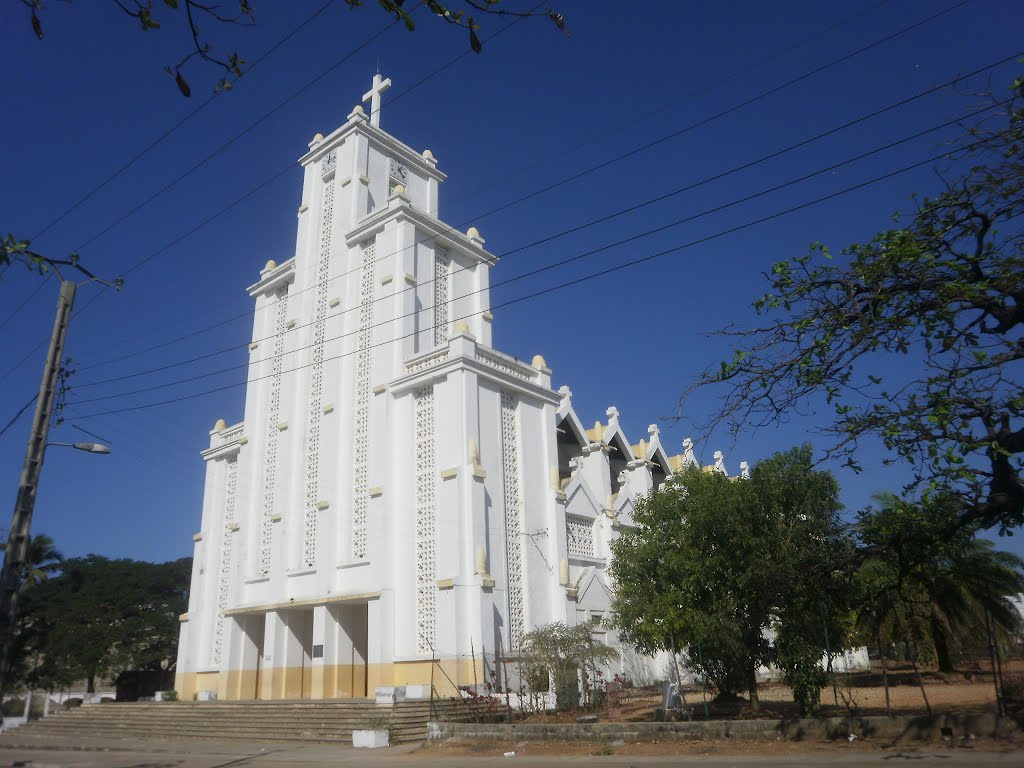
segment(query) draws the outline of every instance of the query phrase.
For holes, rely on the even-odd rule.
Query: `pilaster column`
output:
[[[368,600],[368,660],[368,696],[373,696],[377,687],[394,685],[394,634],[395,628],[394,605],[394,593],[390,590],[382,590],[378,599]]]
[[[334,687],[333,680],[327,680],[328,672],[326,662],[327,658],[334,659],[334,654],[328,654],[329,649],[333,651],[334,642],[329,642],[334,639],[329,636],[334,622],[326,606],[320,605],[313,608],[311,676],[310,699],[321,699],[333,697],[334,693]],[[319,655],[316,654],[319,646]]]
[[[260,663],[261,669],[259,680],[259,699],[269,700],[283,697],[283,667],[284,655],[282,646],[284,626],[281,615],[276,611],[268,611],[265,615],[263,646],[263,657]]]

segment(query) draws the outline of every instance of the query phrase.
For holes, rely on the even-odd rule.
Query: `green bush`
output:
[[[24,712],[25,702],[23,698],[14,698],[4,701],[0,706],[0,710],[4,716],[21,716]]]

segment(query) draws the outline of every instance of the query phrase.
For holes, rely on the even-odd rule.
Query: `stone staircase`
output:
[[[429,701],[409,701],[391,705],[378,705],[368,698],[321,701],[169,702],[112,703],[84,705],[30,723],[0,738],[0,746],[30,740],[34,742],[46,739],[65,741],[81,737],[110,738],[179,738],[240,739],[259,741],[294,741],[351,744],[352,731],[378,725],[383,718],[391,724],[392,743],[426,740],[428,719],[453,721],[472,720],[477,716],[473,704],[451,700],[434,701],[433,712]]]

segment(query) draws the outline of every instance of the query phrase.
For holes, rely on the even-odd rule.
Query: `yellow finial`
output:
[[[533,357],[531,364],[533,368],[539,369],[546,368],[546,362],[543,356],[538,354]]]
[[[219,431],[223,431],[227,427],[225,420],[221,418],[217,420],[214,426],[214,430]]]

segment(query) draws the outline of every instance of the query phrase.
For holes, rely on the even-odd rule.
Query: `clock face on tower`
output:
[[[408,178],[408,170],[405,166],[393,159],[390,159],[390,170],[389,175],[394,179],[403,185],[407,184]]]

